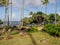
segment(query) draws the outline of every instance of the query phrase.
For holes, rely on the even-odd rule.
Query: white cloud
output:
[[[42,2],[41,1],[43,0],[25,0],[25,7],[29,6],[38,7],[36,6],[41,6]],[[21,8],[22,6],[22,0],[17,0],[19,1],[15,0],[12,0],[13,4],[14,7],[18,7]],[[49,0],[49,3],[55,3],[56,0]]]
[[[18,8],[16,7],[20,8],[22,5],[22,4],[21,0],[16,1],[18,0],[12,0],[12,4],[14,8],[15,7]],[[11,3],[11,0],[10,1]]]
[[[35,6],[40,6],[42,4],[41,0],[26,0],[25,3],[26,7],[27,6],[31,5],[37,7]]]
[[[16,18],[17,18],[15,13],[12,13],[12,20],[16,20]],[[9,20],[11,18],[11,14],[9,12]]]
[[[16,18],[16,14],[14,13],[12,13],[12,18],[15,19]]]
[[[60,15],[60,12],[57,13]]]
[[[49,0],[49,3],[54,3],[52,4],[56,3],[56,0]]]
[[[25,4],[24,2],[25,6],[25,7],[30,6],[35,6],[33,7],[40,6],[42,4],[41,0],[25,0]],[[21,8],[22,6],[22,0],[17,0],[19,1],[16,0],[12,0],[13,3],[11,4],[15,7],[17,7]]]
[[[26,15],[28,16],[24,16],[27,17],[32,17],[32,15]]]

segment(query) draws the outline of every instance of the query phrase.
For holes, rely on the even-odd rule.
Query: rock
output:
[[[48,42],[44,39],[41,39],[40,42],[44,43]]]
[[[9,29],[8,32],[11,32],[11,29]]]
[[[20,35],[23,36],[23,32],[20,32]]]

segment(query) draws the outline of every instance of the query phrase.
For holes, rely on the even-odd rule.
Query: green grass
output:
[[[60,45],[60,38],[51,36],[51,35],[46,34],[48,33],[42,32],[36,32],[32,33],[27,33],[26,35],[22,36],[20,34],[10,35],[14,38],[12,39],[6,40],[6,36],[4,36],[5,38],[1,40],[0,41],[0,45]],[[45,39],[46,42],[44,43],[39,41],[43,39],[44,39]]]

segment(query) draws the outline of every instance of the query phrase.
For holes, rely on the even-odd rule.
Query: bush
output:
[[[56,28],[57,32],[56,30],[56,35],[59,36],[60,36],[60,24],[57,24],[55,28]]]
[[[31,27],[26,31],[29,32],[37,32],[38,31],[38,27],[37,26],[33,26]]]
[[[4,27],[6,30],[7,32],[9,28],[10,30],[11,26],[5,26]]]
[[[12,29],[18,30],[18,27],[17,26],[13,26]]]
[[[56,36],[60,36],[60,25],[56,24],[58,25],[51,24],[47,24],[46,26],[45,24],[45,28],[43,30],[51,35]]]

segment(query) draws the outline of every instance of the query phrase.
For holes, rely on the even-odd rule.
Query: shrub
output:
[[[37,32],[38,30],[37,26],[33,26],[31,27],[26,31],[29,32]]]
[[[9,28],[10,30],[11,26],[5,26],[4,27],[6,30],[7,32]]]
[[[56,28],[57,31],[56,32],[57,36],[60,36],[60,24],[57,24],[55,28]]]
[[[47,24],[46,26],[45,24],[45,28],[43,30],[51,35],[56,36],[60,36],[60,25],[56,24],[58,25],[51,24]]]
[[[18,30],[18,27],[17,26],[13,26],[12,29],[14,29]]]

